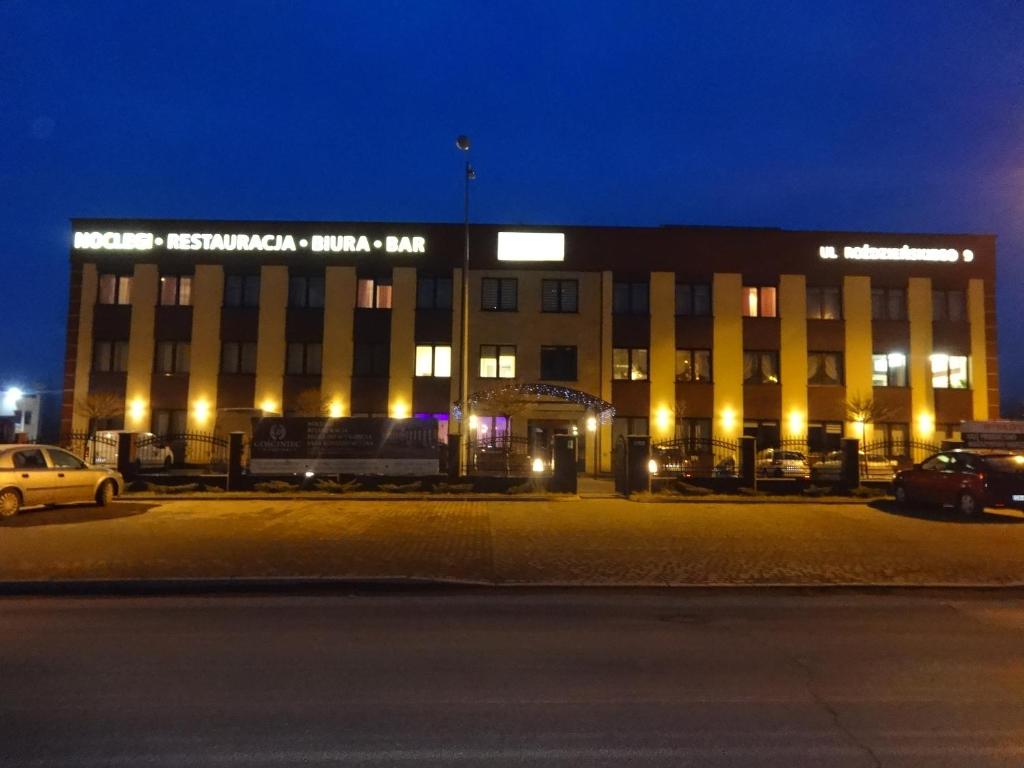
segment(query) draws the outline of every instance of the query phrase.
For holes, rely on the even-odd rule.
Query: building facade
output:
[[[961,420],[998,417],[994,236],[800,231],[705,227],[509,227],[476,224],[470,228],[469,317],[469,393],[487,392],[515,383],[544,383],[582,393],[581,399],[540,398],[509,417],[509,408],[471,408],[465,431],[478,441],[510,432],[540,445],[558,431],[580,433],[586,469],[609,469],[614,440],[618,434],[649,433],[653,439],[756,436],[761,446],[793,439],[824,450],[844,435],[897,442],[955,437]],[[459,399],[464,227],[448,224],[130,220],[74,220],[62,433],[81,433],[101,426],[159,433],[210,432],[230,413],[432,416],[440,420],[442,436],[461,431],[452,407]],[[615,418],[596,421],[587,409],[586,397],[612,403]],[[123,415],[98,413],[96,401],[120,401]],[[849,405],[873,403],[875,417],[853,418]]]

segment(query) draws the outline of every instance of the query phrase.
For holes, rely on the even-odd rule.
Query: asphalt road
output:
[[[0,599],[0,764],[7,766],[309,766],[506,765],[623,766],[1019,766],[1024,763],[1024,595],[1020,592],[855,594],[724,591],[475,592],[277,596]]]

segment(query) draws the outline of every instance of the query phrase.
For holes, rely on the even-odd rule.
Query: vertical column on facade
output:
[[[192,432],[209,432],[213,429],[216,416],[218,378],[220,354],[220,324],[223,299],[224,271],[221,265],[196,265],[192,286],[192,313],[191,358],[188,391],[188,429]]]
[[[713,433],[720,439],[735,440],[742,434],[743,414],[743,332],[741,308],[742,286],[742,275],[735,273],[715,273],[713,277],[713,330],[712,371],[714,391],[714,414]]]
[[[604,270],[601,274],[600,343],[600,362],[599,371],[601,392],[599,397],[606,402],[612,402],[612,362],[613,338],[612,334],[613,312],[613,272]],[[599,423],[600,466],[601,472],[610,472],[612,468],[612,457],[614,452],[612,423],[608,421]]]
[[[452,315],[451,350],[450,403],[455,403],[459,400],[460,392],[460,383],[462,375],[462,345],[461,328],[463,288],[462,284],[463,272],[462,268],[454,268],[452,278]],[[456,420],[453,406],[449,408],[449,435],[462,434],[461,420]]]
[[[652,441],[670,440],[674,437],[675,411],[675,272],[652,272],[650,276],[650,314],[649,365],[650,406],[649,422]]]
[[[805,440],[807,434],[808,394],[806,278],[802,275],[781,275],[779,287],[780,343],[780,375],[782,418],[782,433],[785,439]]]
[[[150,396],[154,358],[155,310],[158,292],[158,267],[154,264],[136,264],[132,284],[132,302],[126,383],[126,399],[125,428],[134,431],[148,431],[150,426]]]
[[[94,310],[98,288],[98,278],[96,266],[90,263],[82,265],[78,321],[78,326],[75,330],[77,337],[77,347],[75,355],[72,401],[72,414],[71,431],[78,433],[87,431],[89,424],[89,417],[81,410],[82,400],[88,395],[92,359]]]
[[[907,299],[910,331],[909,380],[911,389],[912,433],[918,440],[933,440],[935,431],[935,415],[930,356],[932,351],[932,298],[930,278],[920,278],[910,277],[908,283]]]
[[[872,357],[873,351],[873,339],[871,309],[871,282],[868,276],[844,276],[842,301],[844,324],[845,371],[847,399],[871,399],[873,395]],[[867,441],[872,439],[869,425],[847,421],[845,425],[846,434]]]
[[[984,280],[979,278],[969,279],[967,296],[968,300],[968,317],[970,325],[970,379],[972,390],[972,418],[980,420],[989,419],[988,367],[986,337],[986,316]]]
[[[394,418],[406,418],[412,416],[414,362],[415,356],[415,315],[416,293],[416,269],[412,267],[397,267],[393,269],[392,282],[393,287],[391,317],[389,375],[389,415]]]
[[[328,266],[325,273],[325,297],[322,360],[321,398],[327,404],[329,416],[336,418],[351,414],[351,378],[353,363],[353,342],[354,310],[356,291],[356,268],[349,266]]]
[[[257,370],[255,384],[255,406],[268,413],[283,413],[283,383],[286,346],[286,315],[288,295],[288,267],[266,265],[261,268],[257,350]]]

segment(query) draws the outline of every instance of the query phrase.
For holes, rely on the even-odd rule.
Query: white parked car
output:
[[[756,459],[756,472],[759,477],[790,478],[799,478],[806,479],[810,477],[810,469],[807,459],[803,453],[796,451],[771,448],[758,452]]]
[[[174,454],[170,447],[150,432],[136,433],[136,468],[168,468],[174,463]],[[94,454],[88,457],[92,464],[104,466],[117,466],[117,446],[119,434],[129,432],[129,430],[108,430],[95,433],[98,439],[85,441],[88,452],[94,450]]]
[[[892,481],[896,469],[896,462],[878,454],[867,454],[861,450],[860,455],[860,479],[871,481]],[[831,451],[811,469],[814,481],[837,482],[841,479],[842,467],[842,451]]]

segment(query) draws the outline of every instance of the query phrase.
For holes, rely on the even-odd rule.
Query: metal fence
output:
[[[76,432],[67,435],[62,441],[62,446],[89,463],[116,463],[118,444],[117,437],[99,436],[94,433]]]
[[[483,441],[468,441],[467,446],[469,472],[475,474],[518,476],[529,474],[531,470],[531,461],[529,441],[527,437],[507,435],[502,435]]]
[[[896,469],[906,469],[943,449],[941,443],[915,440],[877,440],[862,444],[861,450],[866,455],[879,455],[896,462]]]
[[[137,454],[141,456],[149,456],[155,452],[162,452],[169,460],[168,464],[175,467],[199,468],[214,471],[226,471],[228,462],[228,440],[209,433],[194,433],[186,432],[163,435],[156,435],[140,438],[136,445]]]
[[[658,472],[662,475],[675,475],[682,478],[717,477],[736,477],[740,475],[742,458],[737,441],[714,439],[685,438],[655,443],[651,445],[651,454],[658,466]]]

